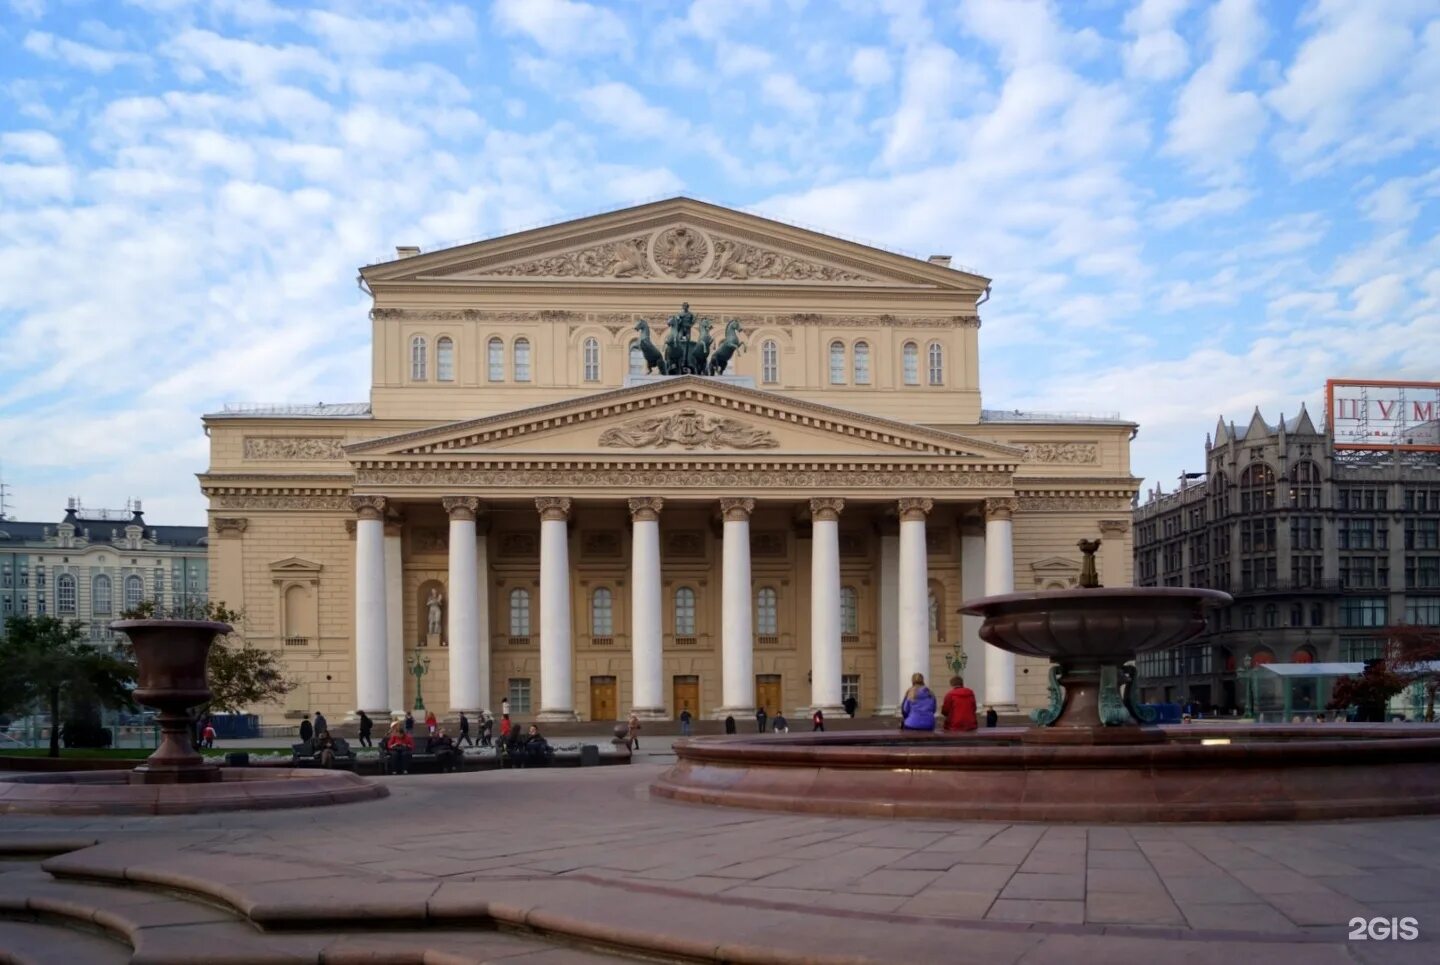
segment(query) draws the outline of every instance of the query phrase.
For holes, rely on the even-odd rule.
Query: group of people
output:
[[[925,683],[923,674],[915,673],[901,703],[901,729],[905,731],[934,732],[936,726],[937,698]],[[976,696],[972,690],[965,686],[962,676],[956,675],[950,678],[950,688],[939,707],[943,731],[948,732],[974,731],[978,728]],[[987,712],[987,726],[995,726],[996,711],[991,707]]]
[[[304,715],[299,730],[299,736],[302,742],[309,742],[317,764],[323,768],[329,768],[334,765],[336,754],[336,744],[329,731],[327,720],[322,712],[317,711],[312,722],[308,713]]]

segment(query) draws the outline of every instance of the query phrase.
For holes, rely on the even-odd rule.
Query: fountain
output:
[[[1205,630],[1205,609],[1230,602],[1229,594],[1208,589],[1100,587],[1093,560],[1100,541],[1080,541],[1085,560],[1079,588],[998,595],[966,602],[960,612],[983,617],[980,637],[1001,650],[1050,659],[1050,705],[1032,714],[1033,726],[983,729],[965,734],[918,734],[893,731],[687,739],[676,742],[677,764],[651,786],[652,793],[679,800],[723,805],[834,814],[1016,821],[1136,822],[1322,819],[1440,812],[1440,735],[1427,725],[1189,725],[1159,728],[1133,697],[1135,655],[1178,645]]]
[[[203,620],[173,619],[139,619],[114,621],[111,625],[131,638],[139,674],[134,699],[157,709],[162,738],[154,754],[132,771],[84,771],[54,772],[0,776],[0,813],[73,814],[167,814],[318,806],[385,797],[388,789],[346,771],[247,767],[223,768],[206,761],[193,745],[189,710],[212,696],[206,673],[208,654],[216,637],[231,632],[229,624]]]

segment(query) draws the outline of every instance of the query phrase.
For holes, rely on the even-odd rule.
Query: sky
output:
[[[1172,488],[1180,471],[1202,469],[1204,439],[1219,415],[1243,424],[1257,405],[1271,422],[1306,403],[1319,416],[1326,377],[1440,379],[1440,0],[1096,0],[1090,3],[1013,0],[704,0],[659,2],[349,0],[308,4],[244,0],[0,0],[0,465],[14,518],[58,519],[69,495],[101,508],[142,497],[151,523],[204,523],[197,481],[209,454],[198,416],[232,402],[365,401],[371,333],[355,270],[403,244],[436,247],[680,193],[922,256],[943,253],[995,280],[983,312],[981,375],[985,407],[1123,414],[1141,425],[1132,452],[1134,474]]]

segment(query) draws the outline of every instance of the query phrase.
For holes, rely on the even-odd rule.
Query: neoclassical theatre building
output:
[[[369,404],[237,407],[205,416],[212,461],[199,480],[209,501],[211,598],[243,608],[248,642],[277,650],[300,685],[283,706],[255,708],[273,722],[311,710],[389,715],[422,704],[443,716],[500,707],[543,720],[665,717],[837,710],[853,693],[863,714],[892,712],[914,670],[942,680],[960,656],[982,702],[1006,710],[1044,703],[1045,667],[986,647],[957,606],[971,596],[1074,584],[1081,568],[1077,539],[1101,537],[1100,576],[1109,585],[1131,582],[1132,422],[982,409],[978,312],[990,282],[937,256],[922,261],[690,199],[678,198],[443,250],[397,249],[397,258],[360,270],[373,302],[373,374]]]

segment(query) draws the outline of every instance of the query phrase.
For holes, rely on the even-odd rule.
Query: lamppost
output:
[[[1244,659],[1242,674],[1245,681],[1246,703],[1246,715],[1253,720],[1255,716],[1254,691],[1254,675],[1256,671],[1253,667],[1253,658],[1248,654]]]
[[[968,657],[962,647],[961,642],[957,640],[953,646],[951,652],[945,655],[945,660],[953,676],[963,676],[963,672],[967,663]]]
[[[421,680],[428,672],[430,661],[429,657],[412,653],[408,671],[416,680],[416,696],[413,709],[417,711],[425,709],[423,698]]]

